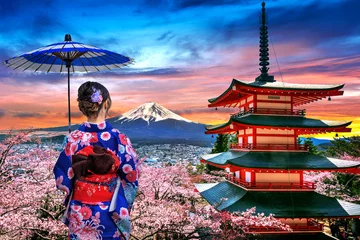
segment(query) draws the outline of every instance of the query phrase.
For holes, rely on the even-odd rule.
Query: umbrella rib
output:
[[[84,56],[93,66],[97,71],[100,71],[93,63],[85,54]]]
[[[92,52],[90,53],[94,54],[100,58],[105,60],[106,61],[112,62],[110,61],[111,60],[111,59],[106,55],[102,55],[95,53],[97,52]],[[117,67],[118,68],[122,68],[116,64],[112,63],[111,64],[113,65]],[[109,58],[110,60],[108,60],[107,58],[106,60],[107,56]]]
[[[24,71],[28,69],[36,63],[37,62],[32,62],[32,64],[31,64],[27,67],[24,69],[22,70]],[[44,57],[48,55],[41,54],[40,56],[42,57],[39,58],[35,60],[38,61],[42,59],[42,58],[46,58]],[[36,70],[35,71],[36,73]]]
[[[37,55],[31,58],[25,62],[21,64],[14,68],[14,70],[17,69],[27,63],[30,62],[35,59],[35,60],[42,59],[40,58],[44,55],[39,55],[41,54]],[[34,64],[35,63],[31,64],[30,66]],[[25,71],[27,68],[24,69],[24,70]]]
[[[109,51],[109,53],[105,55],[107,56],[107,57],[113,60],[120,61],[120,60],[117,56],[113,56],[113,53]],[[120,64],[124,66],[124,64],[120,63]]]
[[[97,61],[104,66],[109,70],[112,70],[106,65],[108,64],[104,64],[106,63],[100,61],[99,59],[95,58],[96,60]],[[88,53],[91,57],[93,53],[95,56],[102,58],[100,57],[102,56],[98,56],[95,52],[88,52]]]
[[[35,71],[34,69],[34,72],[38,71],[41,66],[52,56],[50,54],[46,55],[48,56],[40,65]]]
[[[60,74],[62,72],[63,64],[64,62],[63,59],[61,65],[60,70]]]
[[[52,54],[55,56],[55,58],[51,65],[50,66],[47,72],[48,73],[49,73],[52,67],[57,59],[56,57],[58,57],[56,54],[54,54],[55,53],[57,52],[53,52],[53,53],[50,54]],[[49,50],[53,49],[55,46],[57,46],[57,45],[53,45]]]
[[[106,57],[113,61],[122,61],[122,60],[115,56],[111,56],[115,54],[109,51],[110,54],[107,54],[103,56]],[[116,67],[121,68],[121,66],[125,66],[127,65],[123,63],[115,64],[113,62],[113,65],[118,66]]]
[[[78,58],[80,62],[83,66],[86,72],[88,73],[88,71],[85,66],[83,62],[80,57]]]
[[[43,54],[39,54],[37,55],[36,55],[31,58],[18,66],[14,68],[14,70],[18,68],[28,62],[33,61],[31,60],[35,59],[35,57],[39,56],[43,56]],[[21,61],[21,59],[15,63],[10,65],[9,67]],[[39,50],[43,48],[46,48],[44,47],[41,48],[37,50]],[[33,64],[28,67],[29,68],[31,66],[33,65]],[[25,71],[27,68],[25,69],[23,70]],[[22,57],[25,59],[27,58]],[[50,47],[49,51],[51,49]],[[38,59],[40,59],[39,57]]]
[[[113,56],[110,55],[115,54],[109,51],[108,52],[112,54],[105,55],[111,59],[112,58],[114,60],[123,61],[117,57]],[[82,44],[78,44],[84,47],[85,49],[89,50],[89,48],[88,48]],[[132,59],[128,57],[126,58],[129,58],[131,64],[132,60]],[[127,64],[120,64],[123,66],[127,66]],[[96,53],[92,51],[88,51],[90,52],[94,54]],[[117,66],[117,67],[121,68],[118,66]],[[113,65],[115,65],[114,63]],[[105,67],[107,67],[106,65]]]
[[[94,64],[86,55],[87,54],[82,55],[90,62],[97,71],[100,71]],[[82,44],[78,44],[80,45],[86,49],[87,51],[87,53],[91,52],[89,48],[86,47]]]
[[[17,62],[11,63],[10,64],[9,62],[8,67],[10,67],[24,60],[24,59],[27,60],[23,57],[20,56],[13,58],[18,60],[15,61]],[[11,60],[10,58],[9,60]]]
[[[72,42],[72,44],[73,46],[79,54],[75,54],[74,53],[74,58],[75,56],[77,57],[73,59],[76,60],[74,59],[79,59],[80,62],[83,66],[84,70],[88,73],[88,71],[85,66],[82,60],[81,61],[81,56],[85,54],[87,52],[81,52],[78,50],[77,49],[74,45]],[[77,56],[75,55],[79,55]]]
[[[31,56],[30,59],[26,59],[24,56],[22,60],[25,59],[25,62],[22,63],[14,68],[14,70],[20,67],[26,63],[34,59],[34,58],[38,58],[40,56],[38,55],[32,55],[34,56],[29,55]],[[10,65],[12,66],[15,64]],[[20,57],[22,57],[21,55]],[[19,60],[18,62],[20,62]]]
[[[117,54],[112,52],[108,52],[111,54],[106,55],[110,58],[111,58],[122,61],[118,56],[115,56],[119,54]],[[132,58],[124,56],[122,57],[127,58],[129,58],[129,61],[127,63],[123,64],[120,65],[127,66],[129,63],[130,65],[133,61]]]
[[[49,73],[52,67],[57,59],[56,57],[50,66],[47,72],[48,73]],[[55,56],[56,56],[56,55],[55,54]]]

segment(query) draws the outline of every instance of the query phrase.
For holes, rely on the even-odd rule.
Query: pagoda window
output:
[[[290,129],[276,129],[278,130],[272,129],[264,129],[258,128],[257,130],[257,134],[264,134],[281,135],[294,135],[294,130]]]
[[[295,140],[293,136],[282,136],[278,135],[276,136],[257,136],[256,139],[257,144],[279,144],[284,145],[282,144],[289,145],[293,145],[295,144]]]
[[[253,136],[248,136],[248,144],[253,144]]]
[[[230,168],[228,167],[224,169],[226,170],[225,171],[229,173],[230,172]]]
[[[307,226],[308,224],[308,219],[306,218],[298,218],[290,219],[292,218],[289,218],[285,219],[279,219],[281,222],[289,225],[295,225],[295,224],[299,226]]]
[[[254,100],[254,97],[253,96],[249,96],[247,99],[247,102],[250,102]]]
[[[240,171],[235,171],[235,178],[239,179],[240,177]]]
[[[247,182],[251,182],[251,172],[247,172],[246,170],[245,175],[245,181]]]
[[[245,132],[247,134],[252,134],[253,133],[253,129],[249,128],[251,129],[246,129]]]
[[[279,99],[280,101],[280,96],[268,96],[268,99]]]
[[[291,102],[287,103],[286,102],[282,103],[277,103],[274,101],[265,101],[267,102],[258,101],[257,104],[257,108],[260,109],[292,109],[291,106]]]
[[[255,178],[256,183],[282,183],[286,184],[295,183],[300,183],[300,173],[256,173]]]
[[[238,138],[238,144],[241,146],[243,143],[243,138],[244,137],[240,136]]]
[[[267,101],[274,101],[274,102],[278,101],[287,102],[291,102],[291,96],[285,96],[269,95],[257,95],[257,100],[264,101],[262,100]]]

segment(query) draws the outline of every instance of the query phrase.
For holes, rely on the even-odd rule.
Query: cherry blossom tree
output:
[[[27,238],[40,239],[57,239],[66,237],[66,229],[62,222],[59,221],[63,208],[61,203],[63,196],[55,191],[52,170],[57,154],[50,155],[50,151],[39,146],[39,141],[35,144],[23,144],[30,141],[31,130],[16,132],[10,132],[9,137],[0,144],[0,189],[1,193],[0,200],[0,239],[23,239]]]
[[[243,213],[230,214],[229,212],[222,212],[216,211],[214,207],[206,203],[200,195],[194,188],[193,181],[205,182],[214,179],[207,176],[203,178],[197,176],[191,175],[186,167],[182,165],[176,165],[163,168],[158,168],[147,166],[143,166],[139,184],[139,194],[135,201],[134,207],[131,214],[134,227],[132,234],[134,239],[146,239],[150,237],[156,236],[161,239],[166,237],[178,239],[187,239],[205,237],[212,239],[232,239],[245,238],[255,228],[260,226],[287,231],[291,229],[288,226],[275,219],[273,215],[267,216],[255,213],[255,207]]]
[[[316,182],[316,191],[322,194],[352,202],[360,202],[360,193],[359,189],[360,185],[360,175],[358,174],[345,173],[329,172],[304,172],[304,181]],[[326,155],[344,160],[356,161],[360,161],[360,152],[359,148],[360,144],[360,137],[356,137],[344,138],[336,138],[332,141],[332,145],[327,149]]]
[[[219,212],[204,201],[194,187],[194,182],[209,182],[222,180],[222,172],[212,175],[205,173],[200,174],[183,165],[158,167],[142,166],[138,195],[131,212],[133,228],[132,239],[163,239],[167,237],[175,239],[205,238],[210,239],[229,239],[244,238],[252,233],[253,229],[260,226],[272,229],[289,230],[289,227],[276,220],[272,215],[268,216],[256,213],[254,208],[242,213]],[[1,193],[0,202],[0,239],[67,239],[67,228],[60,220],[64,210],[63,201],[64,195],[56,190],[52,170],[59,153],[55,152],[52,153],[39,142],[32,144],[24,144],[30,141],[31,130],[27,131],[11,132],[8,138],[0,144],[0,189]]]

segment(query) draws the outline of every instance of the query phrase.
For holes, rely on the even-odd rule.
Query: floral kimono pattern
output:
[[[64,215],[63,221],[69,228],[69,238],[83,240],[114,239],[129,239],[131,230],[130,213],[138,187],[138,179],[139,171],[137,155],[131,144],[129,138],[118,130],[113,128],[107,121],[97,124],[86,122],[81,125],[78,130],[73,131],[67,136],[65,144],[65,149],[61,152],[53,170],[55,176],[57,188],[66,193],[66,198],[64,203],[67,209]],[[90,183],[88,188],[83,192],[88,195],[89,201],[86,196],[80,200],[73,198],[76,184],[72,167],[72,156],[86,147],[96,145],[100,146],[112,152],[118,162],[116,164],[117,168],[114,172],[115,178],[110,181],[111,185],[98,184],[96,185]],[[98,202],[91,201],[93,195],[102,196],[101,191],[111,190],[110,199]]]

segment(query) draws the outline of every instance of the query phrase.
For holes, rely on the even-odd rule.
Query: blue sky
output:
[[[259,19],[262,1],[241,0],[207,1],[194,0],[188,1],[164,1],[160,0],[148,1],[75,1],[71,2],[57,1],[30,1],[15,0],[0,2],[0,13],[2,17],[0,24],[0,59],[6,59],[51,43],[63,41],[64,35],[69,32],[75,41],[103,48],[127,55],[135,59],[135,64],[128,68],[110,72],[91,73],[85,75],[73,74],[72,79],[72,108],[75,115],[81,119],[76,106],[76,88],[85,80],[99,81],[109,88],[116,101],[112,112],[116,115],[139,105],[146,101],[155,101],[193,120],[204,122],[215,122],[214,118],[220,121],[228,117],[228,111],[211,114],[207,107],[207,99],[221,94],[228,86],[233,78],[251,81],[259,74],[258,61]],[[332,84],[346,83],[346,94],[333,103],[333,107],[329,110],[327,101],[304,106],[315,116],[325,116],[331,119],[360,119],[360,114],[354,113],[353,109],[359,106],[356,101],[360,101],[359,69],[360,61],[360,21],[358,12],[360,1],[340,0],[317,1],[274,0],[265,2],[268,14],[270,42],[270,72],[280,81],[280,70],[285,82]],[[38,74],[18,72],[3,67],[0,77],[0,120],[4,129],[13,126],[44,126],[57,125],[66,119],[66,83],[65,76],[60,74]],[[44,121],[45,116],[59,121]],[[276,65],[275,52],[280,66]]]

